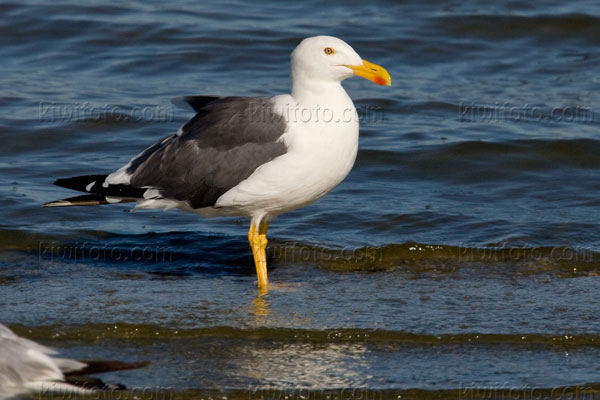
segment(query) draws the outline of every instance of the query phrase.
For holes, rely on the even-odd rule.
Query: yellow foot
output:
[[[268,289],[267,265],[266,256],[266,247],[268,242],[266,238],[266,232],[268,227],[268,223],[264,222],[259,223],[258,229],[253,221],[252,221],[248,235],[248,239],[251,247],[254,259],[258,282],[259,291],[266,293]]]

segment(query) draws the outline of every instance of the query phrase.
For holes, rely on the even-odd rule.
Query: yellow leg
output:
[[[268,222],[261,222],[258,227],[252,221],[248,235],[248,239],[252,250],[258,281],[258,288],[262,291],[266,291],[268,287],[266,251],[266,247],[268,242],[266,238],[266,234],[268,227]]]

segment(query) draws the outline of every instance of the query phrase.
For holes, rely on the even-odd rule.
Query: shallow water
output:
[[[139,2],[126,4],[26,1],[0,4],[0,103],[2,107],[0,161],[0,320],[23,335],[64,350],[65,356],[153,361],[147,369],[109,374],[105,379],[136,388],[170,388],[175,397],[338,397],[493,398],[513,393],[533,397],[532,387],[565,397],[583,384],[594,397],[600,378],[599,356],[600,192],[599,88],[600,6],[591,1],[528,3],[383,1],[280,4],[262,1],[212,4]],[[303,37],[327,33],[347,40],[365,59],[386,66],[395,85],[386,89],[357,78],[344,83],[361,114],[361,147],[354,170],[338,188],[314,205],[278,217],[269,230],[270,277],[275,287],[265,296],[256,296],[254,269],[245,237],[248,221],[235,219],[206,220],[181,212],[130,212],[128,204],[93,208],[42,209],[40,204],[74,194],[50,184],[56,177],[112,172],[152,142],[176,130],[193,113],[170,103],[170,98],[190,94],[267,95],[289,91],[289,53]]]

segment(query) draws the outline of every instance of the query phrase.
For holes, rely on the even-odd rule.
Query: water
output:
[[[20,334],[61,349],[67,357],[152,360],[151,368],[109,374],[105,379],[136,388],[168,388],[176,398],[333,396],[385,398],[481,398],[568,394],[595,396],[600,384],[600,321],[598,296],[600,265],[600,154],[599,127],[600,6],[592,1],[555,2],[403,1],[278,3],[260,0],[251,3],[227,2],[218,4],[138,2],[125,4],[29,1],[0,4],[0,133],[2,140],[0,167],[0,319]],[[128,213],[130,205],[90,208],[41,209],[42,203],[74,194],[50,184],[57,177],[114,171],[155,140],[175,131],[192,113],[169,103],[172,97],[195,94],[270,95],[289,91],[289,53],[303,37],[326,33],[346,39],[365,59],[387,67],[395,85],[385,89],[358,78],[344,82],[362,116],[360,150],[354,170],[338,188],[314,205],[281,216],[270,225],[270,278],[276,289],[258,298],[254,270],[246,240],[248,222],[240,219],[205,220],[179,211]]]

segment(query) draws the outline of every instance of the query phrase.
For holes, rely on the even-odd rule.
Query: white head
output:
[[[391,85],[391,79],[388,73],[384,68],[361,59],[351,46],[340,39],[329,36],[315,36],[303,40],[292,53],[291,60],[292,80],[327,82],[340,82],[355,75],[364,77],[380,85]]]

